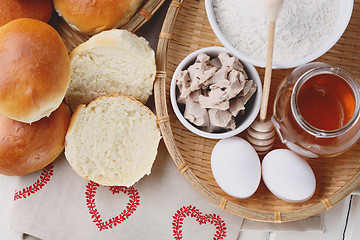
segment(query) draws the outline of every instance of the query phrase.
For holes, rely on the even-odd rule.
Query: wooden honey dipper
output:
[[[267,52],[265,72],[261,105],[259,118],[257,118],[247,130],[247,140],[252,144],[254,148],[260,156],[266,153],[271,149],[275,138],[275,132],[274,127],[271,121],[266,119],[268,102],[271,82],[272,66],[273,55],[274,41],[275,29],[276,21],[283,6],[284,0],[264,0],[265,8],[268,14],[269,26]]]

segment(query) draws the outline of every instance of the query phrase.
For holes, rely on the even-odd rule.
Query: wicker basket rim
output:
[[[172,0],[166,15],[159,38],[157,53],[157,73],[154,88],[155,105],[158,118],[163,120],[159,122],[159,126],[162,133],[165,144],[174,162],[183,176],[205,197],[220,208],[244,217],[251,219],[269,222],[283,222],[296,220],[308,217],[321,212],[330,208],[340,201],[353,191],[360,183],[360,170],[357,170],[348,183],[339,189],[329,197],[323,199],[318,203],[306,208],[289,212],[273,212],[260,209],[256,210],[244,207],[232,202],[208,189],[197,177],[192,171],[184,160],[176,144],[171,128],[167,107],[165,86],[167,65],[167,53],[172,34],[173,26],[176,20],[179,10],[182,6],[183,0]]]

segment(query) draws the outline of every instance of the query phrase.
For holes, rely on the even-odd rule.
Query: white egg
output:
[[[237,137],[232,137],[230,138],[222,139],[217,143],[213,149],[211,157],[211,166],[214,177],[216,181],[222,190],[229,195],[238,198],[247,198],[254,194],[259,185],[261,177],[261,167],[259,158],[255,150],[248,142],[241,138]]]
[[[262,164],[262,177],[264,182],[267,187],[274,195],[283,200],[290,202],[302,202],[311,198],[315,192],[316,184],[315,176],[310,166],[305,160],[289,150],[283,149],[279,149],[269,152],[264,158]]]

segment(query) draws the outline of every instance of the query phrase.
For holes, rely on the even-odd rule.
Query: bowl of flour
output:
[[[286,0],[278,18],[276,24],[273,63],[273,68],[292,68],[312,61],[324,54],[340,39],[346,28],[350,20],[354,2],[353,0]],[[264,4],[264,0],[205,0],[206,12],[211,26],[214,32],[222,44],[233,54],[238,58],[247,61],[256,66],[265,68],[265,64],[268,32],[268,21]]]

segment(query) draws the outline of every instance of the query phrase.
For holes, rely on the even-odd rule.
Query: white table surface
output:
[[[329,210],[322,213],[322,218],[325,231],[322,233],[302,233],[255,231],[244,231],[240,233],[237,240],[301,240],[305,239],[310,240],[356,240],[360,239],[360,196],[354,195],[350,195],[342,201]],[[9,225],[11,213],[11,204],[13,200],[13,196],[17,178],[15,177],[4,176],[0,175],[0,240],[18,240],[22,239],[22,234],[9,229]],[[166,2],[159,10],[150,21],[137,32],[138,35],[143,36],[149,41],[152,48],[156,50],[158,37],[167,8],[170,1],[168,0]]]

